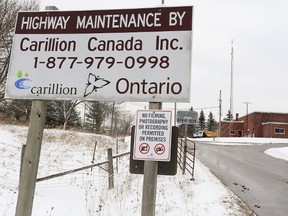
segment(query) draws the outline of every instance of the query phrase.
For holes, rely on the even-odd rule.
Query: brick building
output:
[[[236,119],[232,121],[221,121],[221,137],[240,137],[244,136],[244,121],[239,119],[239,115],[237,113],[236,115]]]
[[[259,112],[255,112],[239,118],[236,113],[236,119],[230,122],[228,121],[221,121],[221,137],[231,137],[252,136],[257,137],[288,138],[288,113],[277,113]]]

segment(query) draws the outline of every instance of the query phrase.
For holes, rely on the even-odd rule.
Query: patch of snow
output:
[[[108,174],[105,170],[107,166],[96,167],[36,183],[35,195],[32,216],[39,216],[99,216],[128,216],[141,215],[141,207],[143,183],[143,175],[129,174],[129,155],[118,159],[118,171],[114,175],[114,189],[108,191]],[[242,205],[240,200],[211,173],[209,169],[196,160],[195,171],[195,181],[191,181],[191,175],[187,173],[183,174],[179,168],[176,176],[157,176],[156,215],[161,216],[184,216],[209,215],[213,216],[246,215],[247,211]],[[97,141],[97,145],[94,164],[107,160],[107,148],[111,147],[116,153],[116,140],[110,137],[87,133],[49,129],[45,129],[38,172],[38,178],[47,176],[85,166],[91,165],[95,141]],[[0,125],[0,180],[0,211],[3,216],[14,216],[16,207],[18,190],[21,149],[26,141],[27,127],[22,126]],[[119,142],[119,153],[129,152],[129,143]]]
[[[283,147],[281,148],[271,148],[266,150],[265,152],[266,154],[276,158],[281,159],[288,161],[288,147]]]

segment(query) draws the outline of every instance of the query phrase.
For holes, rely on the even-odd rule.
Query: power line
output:
[[[193,108],[196,110],[209,109],[219,108],[219,106],[215,106],[211,107],[207,107],[199,108]]]

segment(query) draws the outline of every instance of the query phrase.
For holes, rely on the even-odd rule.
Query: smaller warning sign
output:
[[[166,161],[170,161],[171,153],[171,143],[172,123],[171,125],[172,112],[163,110],[137,110],[137,115],[134,145],[133,154],[133,160],[143,160]]]

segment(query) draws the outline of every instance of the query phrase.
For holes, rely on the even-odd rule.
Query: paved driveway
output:
[[[196,157],[204,164],[227,186],[247,204],[259,216],[288,216],[288,161],[274,158],[264,153],[265,150],[270,148],[287,147],[288,144],[275,144],[226,146],[196,143]]]

